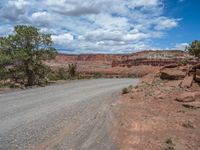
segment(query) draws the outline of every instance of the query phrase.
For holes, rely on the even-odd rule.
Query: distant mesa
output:
[[[88,61],[95,62],[103,62],[112,65],[112,67],[128,67],[142,65],[162,66],[169,65],[167,64],[179,63],[184,59],[189,59],[188,63],[192,64],[196,64],[196,60],[191,57],[187,52],[179,50],[144,50],[146,51],[135,52],[137,53],[125,54],[58,54],[55,59],[55,63],[77,62],[90,62]]]

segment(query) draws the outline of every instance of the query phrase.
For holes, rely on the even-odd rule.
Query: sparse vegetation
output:
[[[181,65],[187,65],[188,63],[188,59],[186,57],[184,60],[183,58],[180,62]]]
[[[122,90],[122,94],[127,94],[129,92],[128,89],[129,88],[123,88]]]
[[[122,90],[122,94],[126,94],[130,92],[131,90],[132,88],[133,90],[133,86],[131,85],[130,84],[128,88],[123,88]]]
[[[51,71],[48,75],[48,79],[51,81],[63,80],[67,80],[68,78],[68,73],[67,69],[62,67],[63,68],[60,68],[56,70],[51,70]]]
[[[101,78],[102,77],[102,73],[98,72],[94,73],[93,77],[96,78]]]
[[[67,80],[68,78],[68,70],[65,68],[59,68],[58,71],[58,76],[59,80]]]
[[[166,144],[170,145],[174,145],[171,138],[169,138],[166,140]]]
[[[173,142],[171,138],[168,138],[165,143],[167,144],[165,150],[175,150],[175,147],[174,149],[175,144]]]
[[[68,64],[68,73],[69,79],[73,79],[77,74],[77,63],[71,63],[73,64]]]
[[[182,124],[183,127],[188,128],[194,129],[194,127],[191,121],[188,121]]]
[[[166,148],[164,149],[166,150],[175,150],[175,148],[171,146],[170,146]]]

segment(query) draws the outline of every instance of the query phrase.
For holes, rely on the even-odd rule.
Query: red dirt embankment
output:
[[[178,66],[179,67],[167,68],[162,68],[159,74],[150,74],[141,79],[140,85],[130,90],[128,94],[122,96],[120,100],[117,103],[113,104],[113,112],[114,116],[113,125],[113,134],[114,140],[120,150],[194,150],[200,150],[200,88],[199,83],[195,82],[194,78],[191,79],[193,73],[184,67]]]

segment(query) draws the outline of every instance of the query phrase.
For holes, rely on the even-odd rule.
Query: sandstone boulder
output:
[[[198,99],[200,98],[200,92],[185,92],[181,94],[175,98],[176,101],[181,102],[185,102],[185,103],[189,102],[193,102]]]
[[[196,82],[200,82],[200,69],[196,69],[196,75],[195,80]]]
[[[193,92],[187,92],[183,93],[181,95],[177,96],[175,100],[179,102],[191,102],[195,101],[195,93]]]
[[[192,102],[188,103],[184,103],[183,106],[187,108],[190,108],[195,109],[200,108],[200,102]]]
[[[192,85],[194,79],[194,75],[189,75],[185,76],[185,77],[182,82],[181,85],[182,88],[190,88]]]
[[[186,72],[181,69],[179,69],[176,67],[174,68],[164,68],[160,70],[160,77],[161,79],[174,80],[179,80],[184,79],[185,75],[186,77]]]
[[[196,64],[198,65],[194,65],[191,69],[190,71],[194,72],[195,74],[195,80],[196,82],[200,82],[200,64]]]
[[[153,84],[154,80],[155,80],[156,74],[149,74],[145,76],[141,79],[141,83],[142,83],[151,84],[149,85]]]

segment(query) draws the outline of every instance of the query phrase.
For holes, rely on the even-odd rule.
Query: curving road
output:
[[[115,149],[109,137],[108,131],[109,109],[113,100],[117,99],[122,88],[131,85],[136,85],[138,81],[137,79],[98,79],[96,80],[86,80],[74,81],[69,83],[49,86],[48,87],[31,89],[18,92],[0,94],[0,150],[34,150],[32,149],[41,150],[45,149],[66,150],[100,150]]]

